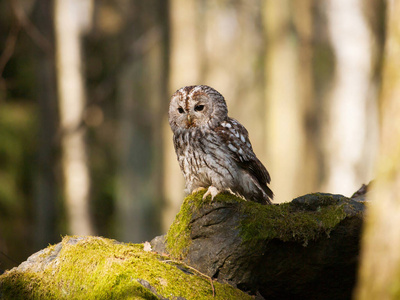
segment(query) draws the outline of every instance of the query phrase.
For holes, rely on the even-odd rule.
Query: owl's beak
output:
[[[189,113],[187,117],[188,123],[188,125],[192,125],[192,119],[190,114]]]

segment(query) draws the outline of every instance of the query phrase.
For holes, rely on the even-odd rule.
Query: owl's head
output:
[[[172,129],[174,131],[180,128],[183,129],[187,129],[193,127],[199,127],[206,126],[212,128],[218,126],[222,121],[226,120],[228,112],[224,98],[217,90],[205,85],[198,85],[194,86],[187,86],[178,90],[172,95],[169,107],[169,122]]]

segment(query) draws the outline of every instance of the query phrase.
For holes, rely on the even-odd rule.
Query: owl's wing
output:
[[[230,118],[226,121],[222,122],[220,126],[216,130],[217,133],[221,138],[226,146],[226,149],[231,157],[237,162],[240,167],[248,171],[251,175],[255,177],[260,184],[264,186],[271,181],[270,175],[264,166],[256,156],[252,148],[247,131],[243,125],[233,119]],[[267,194],[272,198],[272,191],[268,190]]]

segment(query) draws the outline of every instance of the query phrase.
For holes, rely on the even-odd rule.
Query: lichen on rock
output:
[[[252,299],[248,295],[228,285],[216,282],[211,284],[210,279],[192,269],[185,269],[182,263],[172,261],[169,257],[159,255],[153,252],[143,251],[143,244],[126,244],[100,237],[72,237],[66,236],[59,244],[51,246],[32,255],[26,262],[0,276],[0,299],[214,299],[213,295],[215,291],[215,299]]]

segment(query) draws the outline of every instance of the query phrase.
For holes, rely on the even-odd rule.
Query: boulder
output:
[[[316,193],[303,196],[295,199],[291,202],[277,205],[263,205],[253,202],[249,202],[228,194],[219,194],[213,201],[201,199],[204,191],[187,197],[167,234],[154,239],[151,243],[154,250],[171,255],[175,259],[179,259],[210,277],[221,282],[227,282],[236,287],[252,294],[260,295],[267,299],[350,299],[356,278],[361,230],[364,208],[364,203],[339,195]]]
[[[48,247],[32,255],[23,263],[0,276],[0,299],[164,299],[252,299],[249,295],[226,284],[214,282],[208,277],[180,262],[173,261],[168,257],[159,255],[150,251],[149,245],[137,244],[126,244],[100,237],[72,237],[68,236],[63,238],[61,243]]]
[[[276,205],[264,205],[247,201],[229,194],[218,194],[212,202],[209,198],[202,201],[204,191],[188,196],[184,201],[178,214],[166,235],[154,238],[150,244],[127,244],[100,237],[76,236],[63,238],[62,242],[44,249],[34,254],[17,267],[0,275],[0,299],[265,299],[351,299],[356,277],[361,229],[365,205],[360,199],[352,199],[339,195],[315,193],[296,198],[292,202]]]

